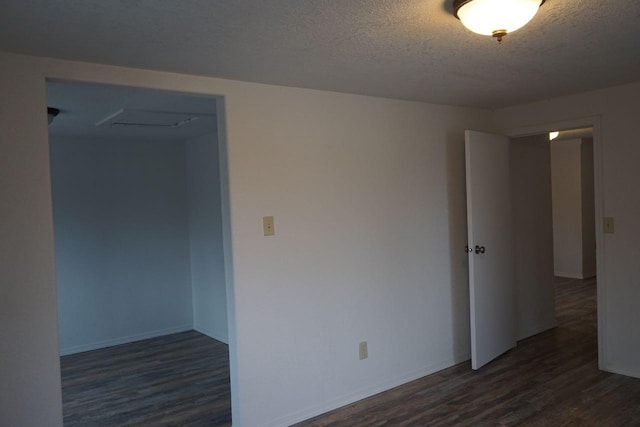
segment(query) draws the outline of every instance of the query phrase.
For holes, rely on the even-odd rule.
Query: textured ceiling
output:
[[[522,29],[507,36],[501,45],[491,38],[470,33],[451,15],[451,0],[81,0],[8,0],[3,3],[0,15],[0,50],[61,58],[220,77],[241,80],[448,104],[495,108],[640,80],[640,0],[547,0],[533,21]]]

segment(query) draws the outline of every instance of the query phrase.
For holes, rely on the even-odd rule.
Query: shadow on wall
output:
[[[449,246],[451,293],[451,323],[453,335],[453,358],[458,361],[467,360],[470,356],[470,318],[468,274],[468,255],[463,251],[467,242],[465,150],[464,133],[448,131],[446,136],[447,197],[449,220]]]

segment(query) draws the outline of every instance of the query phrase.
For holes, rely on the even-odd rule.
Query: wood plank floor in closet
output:
[[[184,332],[88,352],[61,357],[61,364],[64,419],[65,427],[80,426],[231,426],[228,349],[226,345],[194,331]]]

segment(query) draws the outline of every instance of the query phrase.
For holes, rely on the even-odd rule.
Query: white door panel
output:
[[[511,202],[510,197],[509,140],[504,136],[471,131],[465,131],[468,237],[469,246],[472,251],[469,255],[472,368],[477,370],[484,365],[516,345],[515,284]],[[477,248],[484,253],[476,253]]]

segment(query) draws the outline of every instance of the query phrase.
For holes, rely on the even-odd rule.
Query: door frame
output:
[[[606,295],[604,233],[602,219],[604,215],[603,161],[602,116],[588,116],[581,118],[551,122],[503,130],[503,134],[511,138],[543,134],[553,130],[562,130],[589,127],[593,128],[594,181],[596,240],[596,264],[597,308],[598,366],[600,370],[605,370],[606,364],[606,325],[605,312],[599,308],[605,307]]]

